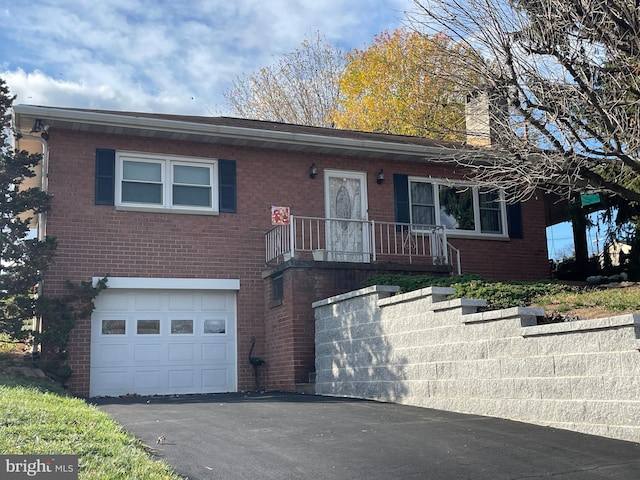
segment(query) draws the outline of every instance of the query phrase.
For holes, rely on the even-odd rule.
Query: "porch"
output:
[[[447,266],[452,274],[461,275],[460,252],[447,241],[446,232],[443,226],[379,221],[297,216],[291,215],[287,224],[274,226],[265,233],[266,264],[273,265],[296,259],[320,262],[389,263],[411,265],[422,265]]]

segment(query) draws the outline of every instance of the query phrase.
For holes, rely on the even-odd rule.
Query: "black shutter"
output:
[[[410,223],[410,211],[409,194],[408,175],[400,174],[393,174],[394,194],[394,201],[395,221],[399,223]]]
[[[115,185],[115,150],[105,149],[96,149],[95,180],[95,205],[114,205]]]
[[[507,217],[508,229],[510,238],[515,238],[519,239],[523,238],[523,230],[522,217],[521,204],[519,201],[518,203],[507,205]]]
[[[237,211],[236,191],[236,162],[232,160],[222,160],[218,160],[219,190],[219,211],[232,213]]]

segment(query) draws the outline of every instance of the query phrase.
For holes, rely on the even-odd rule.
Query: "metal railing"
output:
[[[277,225],[265,233],[266,262],[270,263],[288,260],[292,258],[306,258],[325,261],[374,262],[382,260],[414,263],[414,261],[436,265],[450,265],[455,273],[461,274],[460,259],[460,252],[447,241],[446,232],[443,226],[363,220],[353,220],[330,218],[292,216],[288,225]]]

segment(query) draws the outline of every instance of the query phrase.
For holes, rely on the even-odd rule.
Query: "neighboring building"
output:
[[[601,269],[605,269],[608,265],[614,267],[618,267],[624,264],[625,258],[628,259],[632,249],[630,245],[616,241],[604,243],[603,250],[597,254],[598,260],[598,264]]]
[[[58,238],[58,254],[42,285],[46,295],[64,294],[66,282],[109,277],[108,288],[98,296],[93,316],[77,323],[70,340],[68,363],[74,370],[69,388],[79,395],[182,394],[255,389],[254,369],[248,358],[252,338],[257,339],[253,354],[267,362],[257,368],[260,388],[290,390],[308,382],[314,371],[314,336],[313,301],[357,289],[363,279],[379,273],[436,274],[477,273],[493,279],[539,279],[548,277],[543,197],[520,204],[505,206],[500,192],[481,192],[465,180],[464,171],[454,164],[433,161],[456,157],[465,146],[425,139],[226,118],[197,117],[16,105],[14,109],[14,126],[25,135],[19,146],[34,148],[34,140],[44,153],[43,185],[53,196],[52,210],[39,223],[39,231]]]

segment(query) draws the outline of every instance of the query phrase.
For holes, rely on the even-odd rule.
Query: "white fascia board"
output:
[[[186,134],[211,135],[218,135],[222,137],[264,141],[294,145],[315,146],[325,148],[343,148],[366,152],[371,152],[434,157],[446,157],[455,156],[461,153],[460,149],[389,142],[343,138],[339,137],[266,130],[231,126],[204,124],[146,117],[137,117],[133,115],[83,111],[27,105],[17,105],[13,107],[18,122],[21,115],[32,117],[55,120],[67,121],[121,128],[136,128]]]
[[[107,289],[156,289],[179,290],[240,290],[240,279],[196,279],[174,278],[152,278],[130,277],[107,277]],[[95,287],[102,277],[93,277],[93,284]]]

